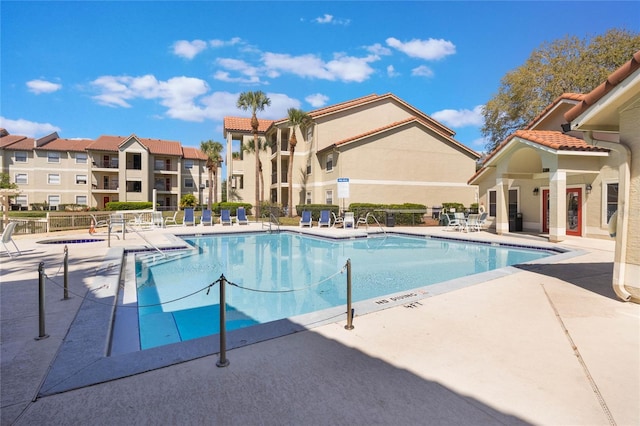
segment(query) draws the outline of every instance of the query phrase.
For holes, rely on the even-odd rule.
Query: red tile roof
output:
[[[182,150],[180,142],[155,139],[140,138],[135,135],[133,135],[126,137],[118,136],[102,135],[94,142],[86,148],[90,150],[118,152],[119,146],[133,137],[137,139],[144,146],[148,149],[151,154],[159,155],[182,156]]]
[[[33,149],[34,145],[34,138],[27,138],[26,136],[16,135],[11,135],[7,134],[8,135],[0,137],[0,148],[6,148],[10,147],[10,149]],[[30,146],[26,148],[25,147],[17,148],[13,145],[24,140],[29,140]]]
[[[539,145],[559,151],[594,152],[609,152],[608,149],[588,144],[584,140],[570,136],[561,132],[556,131],[528,130],[518,130],[507,138],[485,158],[483,167],[474,174],[467,182],[470,183],[487,169],[487,165],[490,159],[494,157],[503,149],[515,138],[520,138]]]
[[[251,118],[239,117],[224,117],[224,127],[225,131],[235,131],[246,132],[250,133],[253,131],[251,125]],[[259,123],[258,132],[263,133],[270,127],[274,120],[268,120],[258,119]]]
[[[182,149],[183,153],[183,157],[187,159],[203,160],[207,160],[209,158],[208,157],[204,152],[197,148],[191,147],[183,147]]]
[[[93,143],[93,140],[83,139],[55,139],[43,145],[35,148],[39,150],[62,151],[69,151],[80,152],[85,151],[88,146]]]
[[[631,74],[640,68],[640,50],[633,54],[632,58],[627,62],[607,77],[606,81],[601,84],[583,97],[580,103],[565,113],[564,117],[569,122],[574,120],[608,93]]]

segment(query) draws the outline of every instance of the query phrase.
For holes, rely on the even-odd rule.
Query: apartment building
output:
[[[418,203],[430,206],[438,206],[445,202],[459,202],[468,205],[477,201],[476,187],[467,184],[468,177],[474,175],[480,155],[454,139],[454,132],[393,94],[367,96],[308,112],[313,124],[304,129],[296,128],[297,143],[294,158],[290,156],[289,141],[293,128],[286,117],[277,121],[260,120],[258,137],[267,141],[266,151],[259,151],[262,167],[262,178],[265,182],[262,191],[264,199],[287,206],[289,185],[293,186],[293,204],[335,204],[346,207],[353,202],[386,203]],[[249,118],[226,117],[224,121],[225,139],[227,143],[227,179],[231,188],[241,199],[253,202],[255,195],[255,152],[242,150],[253,138]],[[293,162],[293,182],[288,182],[288,165]]]
[[[197,148],[182,147],[180,142],[143,138],[133,135],[127,137],[115,136],[101,136],[95,140],[59,138],[56,133],[37,139],[16,135],[11,135],[4,129],[0,129],[0,156],[1,172],[9,174],[11,181],[17,184],[21,192],[13,202],[14,208],[26,209],[43,206],[49,210],[57,210],[59,205],[75,204],[102,209],[110,201],[151,201],[155,200],[160,209],[177,209],[181,197],[189,192],[204,204],[208,186],[205,154]]]

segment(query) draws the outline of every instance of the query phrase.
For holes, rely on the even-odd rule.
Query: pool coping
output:
[[[79,309],[37,393],[38,398],[122,378],[220,353],[219,334],[138,351],[109,355],[111,338],[115,324],[116,306],[122,299],[121,285],[125,278],[124,260],[127,253],[149,252],[149,247],[127,249],[120,247],[109,249],[88,292]],[[346,310],[345,305],[320,311],[226,332],[226,350],[232,349],[307,330],[327,324],[346,321]],[[474,285],[521,271],[515,265],[486,272],[476,274],[368,300],[353,303],[356,325],[358,316],[402,305],[409,307],[423,299]],[[428,238],[552,251],[558,254],[522,264],[545,264],[554,263],[583,254],[584,250],[572,250],[555,247],[549,243],[519,244],[463,238],[434,236],[404,232],[389,232],[389,234]],[[169,235],[170,244],[159,246],[163,250],[185,249],[187,244],[181,237],[205,235],[197,233]],[[307,236],[328,236],[304,232]],[[362,238],[353,235],[339,239]],[[299,232],[286,229],[280,232]],[[247,231],[253,233],[261,231]]]

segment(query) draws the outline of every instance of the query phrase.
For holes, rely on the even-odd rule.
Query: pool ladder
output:
[[[375,222],[378,226],[386,238],[387,235],[386,232],[384,228],[379,222],[375,216],[370,212],[368,212],[365,217],[364,222],[367,228],[367,232],[369,227],[368,222],[369,217],[372,217]]]
[[[271,233],[273,232],[273,228],[275,224],[275,228],[278,233],[280,232],[280,225],[279,221],[277,217],[271,213],[269,215],[269,221],[267,222],[262,221],[262,228],[268,228],[268,232]]]

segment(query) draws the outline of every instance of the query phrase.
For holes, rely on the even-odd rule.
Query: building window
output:
[[[48,203],[50,206],[51,210],[57,210],[57,207],[60,203],[60,196],[58,195],[49,195],[48,198]]]
[[[610,219],[614,212],[616,212],[618,208],[618,183],[607,183],[606,186],[606,223],[608,224]]]
[[[326,159],[326,171],[328,172],[332,170],[333,168],[333,153],[328,153]]]
[[[160,159],[155,159],[154,164],[154,170],[164,170],[165,168],[165,164],[164,160]]]
[[[28,153],[19,151],[14,153],[14,161],[17,163],[26,163],[27,161],[27,154]]]
[[[306,130],[306,142],[309,143],[313,142],[313,127],[311,124]]]
[[[141,181],[126,181],[126,191],[129,192],[133,192],[138,193],[142,192],[142,186]]]
[[[27,195],[17,195],[15,199],[15,204],[19,205],[23,207],[27,207],[28,205],[28,200]]]
[[[325,204],[333,204],[333,190],[327,190],[325,193]]]
[[[86,185],[87,183],[87,175],[76,175],[76,184],[81,185]]]
[[[496,205],[497,195],[495,190],[490,190],[489,192],[488,190],[489,206],[489,216],[494,217],[496,216]]]
[[[307,191],[306,194],[306,204],[312,204],[312,195],[311,191]]]
[[[87,196],[83,195],[79,195],[77,196],[76,197],[76,204],[78,205],[82,205],[86,206],[87,204]]]
[[[195,187],[194,182],[195,181],[191,178],[185,178],[184,181],[184,188],[193,188]]]
[[[47,155],[47,159],[48,163],[59,163],[60,161],[60,154],[57,152],[48,152]]]
[[[184,163],[184,167],[185,169],[189,169],[193,168],[194,162],[193,160],[185,160]]]
[[[16,173],[15,175],[14,182],[17,184],[28,184],[28,174],[26,173]]]
[[[88,157],[86,153],[76,153],[75,160],[76,163],[79,164],[86,164],[88,159]]]
[[[55,185],[59,185],[60,183],[60,175],[58,174],[48,174],[48,184]]]

